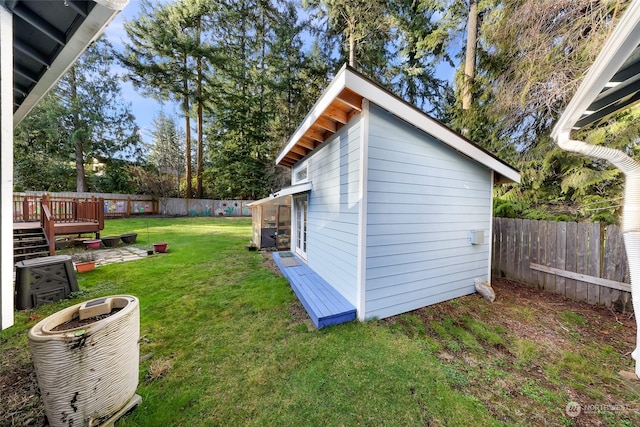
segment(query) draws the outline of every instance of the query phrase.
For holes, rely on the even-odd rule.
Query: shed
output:
[[[296,275],[288,274],[279,254],[274,257],[302,300],[301,294],[313,292],[317,286],[327,286],[353,307],[358,319],[383,318],[475,292],[474,279],[490,280],[491,259],[492,189],[496,183],[519,182],[521,176],[514,168],[351,68],[344,65],[275,160],[277,164],[291,168],[292,186],[282,191],[292,195],[292,253],[306,271],[302,275],[306,281],[301,288],[294,284]],[[312,298],[323,300],[322,291]],[[308,280],[313,274],[320,280]]]
[[[251,209],[252,219],[252,242],[258,249],[275,248],[278,250],[287,250],[290,248],[291,234],[291,195],[281,197],[275,197],[271,196],[248,204]]]

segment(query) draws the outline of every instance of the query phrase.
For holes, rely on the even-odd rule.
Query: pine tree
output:
[[[441,1],[433,0],[403,0],[389,3],[389,10],[396,35],[393,47],[394,51],[390,53],[393,65],[392,70],[391,89],[410,103],[429,112],[437,111],[437,106],[441,103],[447,83],[435,77],[436,66],[442,62],[448,60],[444,45],[448,34],[438,18],[444,11],[444,5]]]
[[[173,189],[171,192],[175,195],[179,195],[180,191],[181,178],[185,171],[185,166],[184,133],[179,129],[173,117],[161,113],[153,119],[153,128],[150,135],[153,137],[151,149],[148,160],[156,169],[159,177],[170,176],[174,176],[175,178]]]
[[[304,3],[306,8],[313,14],[317,33],[323,35],[318,39],[331,51],[337,40],[341,49],[339,63],[347,62],[350,66],[368,75],[383,84],[388,84],[391,77],[389,71],[389,58],[387,47],[391,40],[390,27],[391,23],[386,3],[381,1],[351,0],[309,0]]]
[[[180,103],[185,123],[186,197],[192,197],[191,121],[192,105],[196,106],[198,137],[196,166],[197,195],[202,196],[203,144],[203,113],[205,101],[203,94],[203,86],[206,79],[205,72],[207,62],[215,57],[211,47],[203,43],[202,35],[205,30],[206,18],[212,13],[213,4],[210,0],[187,1],[156,5],[147,0],[142,0],[141,5],[142,14],[136,19],[124,24],[130,42],[125,45],[125,52],[118,57],[129,71],[127,76],[131,79],[135,87],[160,100],[172,100]]]
[[[123,104],[120,98],[119,76],[111,71],[114,63],[112,47],[105,38],[101,38],[88,49],[61,79],[43,103],[36,107],[16,131],[16,147],[29,145],[29,151],[48,155],[59,160],[73,159],[75,165],[76,191],[88,190],[84,164],[96,157],[106,160],[116,157],[136,158],[139,153],[140,143],[137,127],[129,105]],[[19,169],[24,173],[28,173],[27,169]]]

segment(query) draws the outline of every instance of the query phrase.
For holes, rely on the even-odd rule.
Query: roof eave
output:
[[[292,150],[313,124],[320,116],[337,96],[346,86],[346,81],[345,77],[347,68],[345,64],[339,71],[333,80],[325,90],[322,95],[316,102],[300,125],[287,142],[285,146],[281,151],[276,159],[276,164],[280,165],[287,154]]]
[[[556,141],[560,135],[569,135],[587,111],[589,111],[589,107],[608,84],[627,59],[640,44],[640,1],[634,1],[629,7],[614,29],[571,100],[558,120],[552,131],[551,135]]]
[[[315,144],[311,150],[295,152],[297,145],[333,102],[346,94],[355,95],[361,99],[366,98],[372,103],[391,112],[397,117],[403,120],[434,137],[475,161],[480,163],[493,170],[503,177],[502,182],[520,182],[520,173],[493,155],[446,126],[362,75],[355,70],[344,65],[309,113],[276,159],[276,164],[287,166],[292,166],[307,156],[303,152],[309,153],[315,149]],[[357,107],[352,113],[358,113]],[[293,149],[295,155],[290,154]]]
[[[23,101],[13,116],[14,128],[18,125],[76,61],[81,54],[99,37],[107,26],[130,0],[98,0],[96,5],[89,14],[75,33]]]

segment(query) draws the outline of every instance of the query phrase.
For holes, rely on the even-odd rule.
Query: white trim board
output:
[[[358,234],[356,286],[356,306],[357,316],[360,321],[366,320],[366,280],[367,258],[367,242],[368,184],[368,168],[369,126],[370,117],[369,108],[369,100],[363,99],[362,106],[360,130],[359,188],[358,227]]]
[[[13,98],[12,94],[13,82],[13,19],[11,14],[4,8],[0,6],[0,66],[0,165],[0,204],[1,208],[0,225],[0,331],[13,325],[14,321],[13,247],[13,201]]]
[[[284,188],[270,195],[270,199],[282,197],[289,195],[293,195],[305,192],[312,191],[312,182],[304,182],[306,183],[299,184]]]

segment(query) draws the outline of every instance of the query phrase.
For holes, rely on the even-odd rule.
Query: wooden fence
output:
[[[492,271],[493,275],[508,278],[524,284],[560,294],[575,300],[611,307],[622,312],[631,312],[632,308],[626,255],[621,230],[615,225],[604,226],[599,223],[556,222],[500,218],[495,218],[493,224],[493,238]]]
[[[27,192],[13,194],[13,222],[32,221],[37,221],[41,220],[40,201],[43,195],[48,194],[52,203],[50,207],[54,216],[61,217],[68,212],[67,208],[72,203],[99,198],[104,199],[104,218],[111,218],[126,217],[132,215],[155,215],[159,214],[170,216],[251,216],[251,211],[248,205],[252,200],[223,200],[201,199],[157,198],[147,195],[135,195],[104,193],[76,193],[70,192],[62,193]]]

